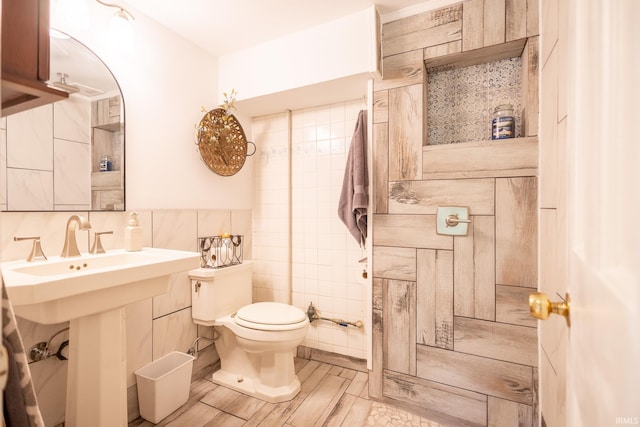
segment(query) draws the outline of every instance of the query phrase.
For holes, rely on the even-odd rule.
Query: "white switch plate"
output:
[[[436,220],[437,222],[437,234],[443,235],[464,236],[468,235],[468,223],[461,222],[454,226],[448,226],[446,222],[446,218],[451,215],[457,215],[459,220],[469,220],[469,207],[438,207]]]

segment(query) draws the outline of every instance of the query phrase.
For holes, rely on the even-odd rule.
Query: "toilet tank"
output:
[[[243,263],[222,268],[200,268],[188,271],[191,280],[192,300],[192,318],[196,324],[213,325],[215,320],[238,311],[242,307],[252,303],[252,261],[244,261]]]

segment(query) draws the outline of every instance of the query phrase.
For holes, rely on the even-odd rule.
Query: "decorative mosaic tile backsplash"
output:
[[[491,139],[491,122],[495,107],[502,104],[513,104],[516,123],[516,137],[521,136],[521,112],[522,108],[521,93],[521,57],[461,68],[428,73],[427,116],[427,136],[429,145],[467,142]]]

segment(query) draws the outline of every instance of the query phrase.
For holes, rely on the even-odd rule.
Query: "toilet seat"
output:
[[[237,325],[247,328],[265,331],[282,331],[293,330],[305,327],[308,323],[308,319],[304,311],[294,306],[286,304],[274,302],[259,302],[242,307],[233,318]]]

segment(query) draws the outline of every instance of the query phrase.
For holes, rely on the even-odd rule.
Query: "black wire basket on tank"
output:
[[[198,237],[198,246],[201,252],[201,268],[221,268],[233,265],[241,264],[243,260],[243,235],[238,235],[225,234],[218,236]]]

